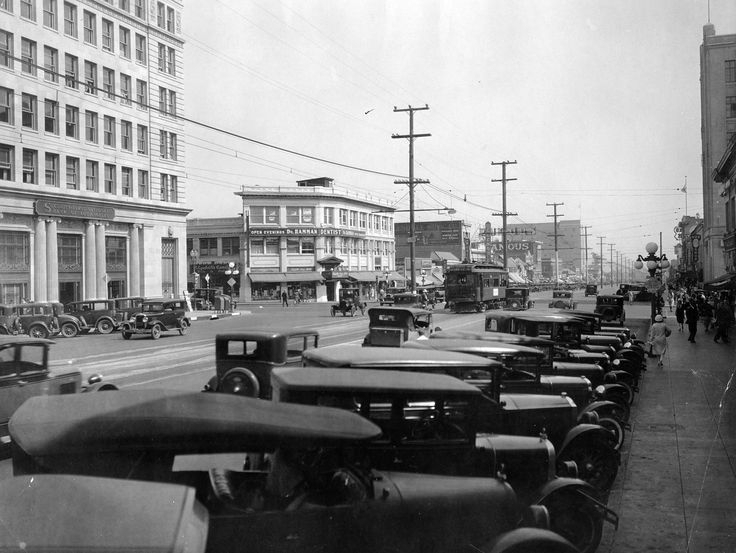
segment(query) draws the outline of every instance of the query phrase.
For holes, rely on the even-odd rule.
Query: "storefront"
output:
[[[318,287],[323,284],[321,272],[313,271],[296,271],[287,273],[263,273],[253,272],[248,274],[251,285],[251,299],[255,301],[276,300],[280,301],[282,292],[286,292],[289,300],[294,301],[298,297],[300,301],[317,301],[318,295]]]

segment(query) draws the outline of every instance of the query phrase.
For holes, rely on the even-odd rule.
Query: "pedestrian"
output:
[[[297,289],[294,293],[294,299],[296,304],[299,304],[301,301],[301,293],[299,289]]]
[[[288,307],[288,296],[286,292],[287,291],[282,291],[281,296],[282,303],[282,307]]]
[[[714,313],[713,307],[707,299],[700,304],[699,309],[705,330],[707,334],[712,324],[713,313]]]
[[[676,305],[675,314],[679,332],[681,332],[684,330],[685,312],[685,307],[683,299],[678,299]]]
[[[724,300],[721,300],[716,307],[715,316],[715,325],[716,333],[714,338],[714,342],[718,342],[720,338],[725,343],[729,343],[728,335],[730,327],[734,319],[733,312],[728,301]]]
[[[688,302],[685,308],[685,321],[688,327],[689,333],[688,341],[695,343],[695,337],[697,333],[697,327],[699,315],[696,302],[694,298],[691,298]]]
[[[651,344],[651,356],[657,356],[658,360],[657,367],[662,369],[663,365],[663,359],[667,349],[667,338],[670,336],[671,332],[667,327],[663,317],[661,314],[656,314],[654,322],[650,327],[648,337],[648,343]]]
[[[669,289],[668,288],[667,298],[668,302],[669,312],[671,313],[673,312],[674,294],[673,290]]]

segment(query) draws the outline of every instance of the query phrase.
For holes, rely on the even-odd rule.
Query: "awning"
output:
[[[375,282],[378,277],[378,280],[383,280],[383,271],[350,271],[347,276],[348,279],[353,280],[359,282]]]
[[[308,282],[319,281],[323,280],[321,272],[315,271],[305,271],[301,272],[291,272],[285,274],[285,282]]]
[[[286,282],[286,278],[284,273],[248,273],[251,282],[268,283],[281,283]]]
[[[726,289],[732,286],[736,280],[736,274],[728,273],[704,284],[704,290],[719,290]]]
[[[405,282],[407,278],[403,275],[396,272],[391,272],[388,277],[387,279],[384,277],[380,277],[379,280],[387,280],[391,281],[392,280],[396,281]]]

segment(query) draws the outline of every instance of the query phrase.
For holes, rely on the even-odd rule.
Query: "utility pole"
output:
[[[613,287],[614,283],[613,281],[615,274],[614,276],[613,267],[613,247],[616,243],[609,243],[610,251],[610,256],[609,260],[610,272],[611,284]]]
[[[547,215],[547,217],[554,217],[554,233],[548,236],[554,236],[555,262],[555,285],[557,285],[559,278],[559,267],[558,244],[558,237],[561,236],[557,231],[558,229],[557,225],[558,225],[557,218],[565,215],[558,215],[557,210],[557,206],[565,205],[562,203],[546,203],[547,206],[553,206],[554,214],[552,215]]]
[[[602,289],[604,287],[603,266],[603,240],[606,236],[601,236],[600,238],[599,236],[600,244],[600,285]]]
[[[506,166],[516,164],[516,160],[512,161],[507,160],[500,162],[491,162],[491,166],[498,165],[502,166],[502,179],[492,179],[491,182],[502,182],[502,214],[491,214],[498,216],[498,215],[502,216],[502,231],[503,265],[504,269],[507,269],[507,216],[511,215],[514,216],[518,213],[509,213],[506,209],[506,183],[509,181],[514,181],[518,179],[514,178],[506,178]]]
[[[588,230],[592,226],[582,226],[584,239],[585,263],[585,281],[587,286],[589,278],[588,271],[588,241],[587,243],[588,235]]]
[[[410,248],[410,263],[411,277],[409,290],[413,292],[416,286],[415,257],[415,236],[414,187],[417,182],[414,178],[414,139],[418,138],[432,136],[428,133],[422,133],[418,134],[414,133],[413,120],[415,111],[428,110],[429,106],[425,104],[425,106],[416,108],[411,106],[401,109],[394,107],[394,112],[409,112],[409,134],[405,135],[392,134],[392,139],[405,138],[409,140],[409,180],[408,180],[410,204],[409,208],[410,214],[409,240]]]

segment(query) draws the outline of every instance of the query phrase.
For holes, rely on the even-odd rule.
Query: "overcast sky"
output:
[[[453,207],[474,232],[487,221],[500,227],[501,195],[501,167],[490,162],[518,161],[508,167],[507,210],[518,214],[509,223],[550,222],[555,201],[562,219],[578,219],[590,227],[589,245],[598,245],[600,236],[631,260],[662,233],[664,253],[672,254],[673,228],[684,214],[702,214],[699,59],[703,25],[708,21],[708,0],[331,0],[186,0],[184,4],[185,72],[185,116],[226,132],[189,124],[186,149],[188,172],[186,199],[192,217],[233,217],[243,210],[235,192],[242,186],[289,186],[302,179],[320,176],[334,177],[336,185],[386,199],[398,209],[408,209],[408,188],[389,175],[408,176],[408,141],[390,136],[408,133],[408,114],[394,112],[394,107],[430,106],[414,115],[414,132],[433,135],[415,140],[415,177],[431,181],[416,188],[416,208]],[[710,0],[710,19],[719,34],[736,33],[736,1]],[[317,161],[260,145],[253,140],[336,163]],[[417,220],[444,219],[449,216],[421,212]],[[687,194],[678,191],[687,182]]]

